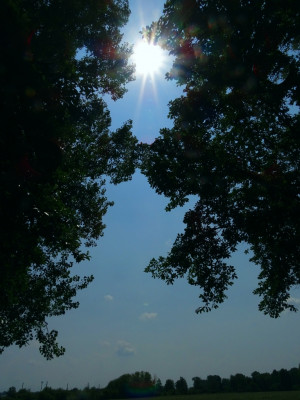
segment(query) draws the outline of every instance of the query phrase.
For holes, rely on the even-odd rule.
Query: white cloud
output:
[[[121,340],[117,342],[117,345],[116,354],[121,357],[133,356],[135,354],[135,350],[133,346],[129,343],[125,341]]]
[[[144,321],[149,320],[155,319],[157,317],[157,313],[151,312],[150,313],[146,312],[140,315],[140,319]]]
[[[112,302],[114,298],[112,298],[114,297],[108,294],[104,296],[105,301],[110,302],[111,300]]]

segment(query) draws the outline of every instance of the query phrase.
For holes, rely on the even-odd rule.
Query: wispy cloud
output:
[[[169,239],[165,242],[165,246],[168,248],[172,248],[171,247],[173,243],[174,242],[170,239]]]
[[[104,296],[105,301],[109,302],[114,300],[112,299],[114,299],[112,295],[107,294],[107,295]]]
[[[135,350],[133,346],[129,343],[125,341],[121,340],[117,342],[117,346],[116,353],[118,356],[123,357],[131,356],[135,355]]]
[[[300,298],[290,297],[288,300],[289,303],[300,304]]]
[[[158,314],[153,312],[146,312],[140,315],[140,320],[146,321],[147,320],[151,320],[156,318]]]
[[[105,340],[101,341],[100,340],[100,345],[104,347],[109,347],[110,346],[110,342]]]

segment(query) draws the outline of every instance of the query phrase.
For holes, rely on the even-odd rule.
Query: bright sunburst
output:
[[[136,73],[143,76],[152,75],[152,76],[159,72],[164,62],[164,56],[163,51],[158,45],[150,44],[144,41],[139,41],[134,47],[134,52],[132,57],[133,61],[136,65]]]

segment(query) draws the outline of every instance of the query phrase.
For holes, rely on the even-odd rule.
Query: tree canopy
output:
[[[284,309],[297,310],[289,301],[291,289],[300,284],[299,177],[299,37],[299,7],[294,0],[276,1],[208,0],[167,0],[161,18],[144,30],[144,37],[153,39],[176,58],[167,77],[183,87],[183,95],[169,103],[169,116],[174,122],[172,128],[160,130],[160,136],[149,146],[142,170],[153,188],[170,199],[168,210],[187,202],[189,196],[197,196],[196,206],[185,214],[184,221],[186,227],[183,233],[178,235],[168,256],[152,259],[145,271],[171,284],[178,278],[186,277],[188,283],[201,288],[200,298],[203,304],[195,311],[199,313],[216,308],[226,299],[226,291],[238,276],[229,259],[240,243],[247,243],[253,263],[260,265],[259,284],[254,293],[261,297],[259,309],[272,317],[278,317]]]
[[[133,398],[150,397],[156,395],[157,391],[157,382],[156,378],[152,378],[151,373],[142,371],[140,372],[136,372],[133,374],[125,374],[116,379],[110,381],[106,388],[104,390],[104,398]]]
[[[47,358],[63,354],[64,349],[56,343],[56,330],[48,331],[47,317],[65,314],[66,310],[79,306],[74,299],[77,291],[86,287],[93,277],[80,277],[71,273],[72,264],[89,259],[87,248],[95,244],[95,240],[103,234],[104,225],[101,219],[111,204],[105,196],[105,176],[109,176],[113,184],[130,179],[135,168],[133,155],[136,141],[131,134],[131,120],[114,132],[110,132],[110,114],[102,97],[108,93],[115,101],[125,93],[125,84],[133,78],[133,67],[127,63],[132,48],[122,41],[120,29],[127,21],[130,13],[127,0],[88,1],[78,0],[3,0],[0,5],[1,55],[0,69],[1,83],[1,133],[0,138],[1,188],[0,211],[1,216],[0,311],[0,351],[13,344],[24,346],[35,337],[41,345],[40,351]]]
[[[181,377],[175,383],[176,393],[184,395],[188,393],[188,386],[186,381],[185,378]]]

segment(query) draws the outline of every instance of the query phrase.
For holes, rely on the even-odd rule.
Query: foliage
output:
[[[156,380],[152,378],[150,372],[136,372],[133,374],[125,374],[118,378],[110,382],[107,386],[104,391],[104,398],[117,398],[150,397],[156,395]]]
[[[160,379],[158,377],[156,380],[155,389],[156,396],[157,394],[158,396],[162,394],[164,389],[164,388]]]
[[[294,0],[263,1],[225,0],[210,1],[202,0],[167,0],[161,18],[144,30],[145,38],[152,37],[176,59],[167,77],[183,87],[184,94],[170,103],[169,117],[174,121],[173,128],[160,130],[160,136],[149,147],[142,170],[153,188],[170,199],[167,210],[183,205],[192,194],[198,198],[195,208],[187,212],[184,218],[185,232],[178,235],[169,254],[152,260],[146,269],[153,277],[165,280],[167,284],[173,284],[175,279],[186,276],[189,283],[201,288],[200,300],[204,303],[195,312],[201,313],[218,307],[226,297],[226,291],[237,277],[235,270],[228,260],[240,243],[247,243],[252,255],[251,261],[260,266],[259,285],[254,293],[262,297],[258,308],[272,317],[278,317],[285,308],[296,312],[295,306],[289,302],[290,290],[300,283],[300,232],[299,217],[300,213],[299,148],[299,6]]]
[[[173,380],[171,379],[167,379],[164,386],[164,394],[168,395],[172,395],[175,394],[175,384]]]
[[[182,377],[180,377],[179,380],[176,381],[175,385],[176,393],[179,394],[187,394],[188,390],[188,386],[186,380]]]
[[[190,392],[195,393],[202,393],[206,391],[206,382],[199,377],[193,377],[192,379],[193,383],[193,387],[190,390]]]
[[[208,392],[211,393],[216,393],[222,391],[222,387],[221,380],[220,376],[216,375],[208,375],[206,381],[206,387]]]
[[[95,245],[95,240],[103,235],[104,226],[102,219],[111,203],[106,199],[104,175],[108,175],[114,183],[129,179],[135,167],[133,154],[136,141],[131,134],[131,120],[115,132],[108,131],[111,121],[109,112],[101,96],[108,93],[115,101],[125,93],[125,84],[132,79],[133,67],[127,64],[132,49],[126,44],[122,44],[120,29],[127,21],[129,13],[128,0],[108,0],[104,2],[76,0],[2,0],[0,7],[1,75],[0,114],[2,127],[0,137],[1,190],[0,207],[1,226],[0,303],[0,351],[13,344],[22,347],[35,338],[39,341],[41,353],[48,359],[63,354],[64,349],[56,343],[57,331],[47,329],[47,318],[64,314],[68,309],[79,307],[74,298],[77,291],[86,287],[93,278],[87,277],[81,278],[71,273],[72,265],[89,259],[87,247]]]

